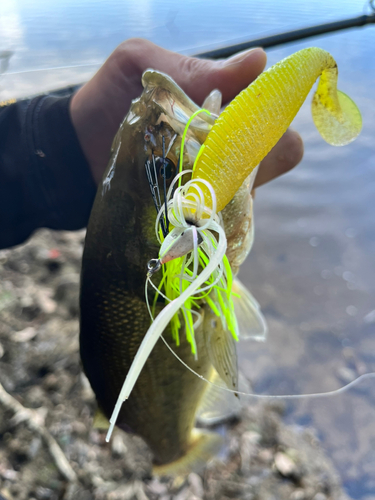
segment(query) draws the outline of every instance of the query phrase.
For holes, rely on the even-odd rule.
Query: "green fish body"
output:
[[[88,227],[82,265],[80,304],[81,315],[80,346],[83,367],[95,393],[101,410],[108,419],[111,415],[123,382],[141,342],[151,324],[145,301],[145,283],[148,261],[158,255],[159,246],[154,231],[156,213],[144,165],[154,157],[157,169],[164,145],[170,170],[168,184],[175,173],[180,151],[182,134],[188,119],[198,108],[166,75],[149,71],[144,76],[143,81],[145,88],[142,96],[133,103],[114,140],[111,160],[98,190]],[[145,365],[130,397],[123,406],[117,422],[118,427],[141,436],[152,450],[155,464],[167,464],[188,455],[198,444],[199,455],[208,457],[220,439],[211,433],[197,432],[194,428],[197,411],[204,397],[208,384],[192,373],[175,358],[160,339]],[[223,214],[227,227],[228,255],[236,270],[250,249],[252,205],[248,178]],[[163,337],[186,364],[206,379],[211,379],[214,370],[207,347],[221,331],[221,322],[213,320],[211,311],[202,300],[200,312],[205,319],[195,332],[198,360],[194,356],[182,330],[180,334],[180,344],[177,348],[167,327]],[[214,119],[200,114],[193,122],[185,142],[184,168],[191,168],[196,154],[214,123]],[[165,306],[163,299],[156,307],[157,313]],[[159,173],[159,187],[164,181]]]

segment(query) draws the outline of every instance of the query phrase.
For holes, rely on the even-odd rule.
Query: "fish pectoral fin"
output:
[[[104,414],[102,410],[98,407],[95,413],[92,426],[94,429],[107,430],[109,429],[110,425],[110,423],[108,419]]]
[[[235,341],[230,331],[224,328],[220,317],[216,316],[214,312],[210,309],[205,311],[205,320],[204,334],[206,347],[210,361],[217,372],[228,388],[235,391],[238,389],[238,370],[237,355]]]
[[[265,341],[267,336],[268,330],[267,324],[265,319],[256,300],[247,288],[236,278],[233,283],[232,289],[233,295],[233,301],[238,327],[240,340],[246,340],[251,339],[259,341]]]
[[[167,464],[158,465],[154,463],[153,470],[153,474],[160,477],[165,476],[175,476],[188,474],[194,471],[198,472],[206,466],[208,461],[214,457],[219,452],[223,445],[223,438],[219,434],[198,429],[192,429],[191,438],[188,450],[183,456],[176,460]]]
[[[197,421],[199,425],[210,426],[221,424],[231,419],[239,417],[241,406],[239,399],[234,394],[225,390],[227,386],[215,369],[212,374],[209,380],[213,385],[209,385],[199,406],[197,412]]]

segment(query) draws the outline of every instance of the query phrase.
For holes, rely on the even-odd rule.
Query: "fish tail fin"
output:
[[[200,471],[207,463],[211,459],[219,452],[223,445],[224,440],[219,434],[199,429],[193,429],[191,435],[191,439],[188,451],[183,456],[172,462],[160,465],[154,464],[153,469],[153,474],[160,477],[163,476],[176,476],[185,475],[193,471]]]

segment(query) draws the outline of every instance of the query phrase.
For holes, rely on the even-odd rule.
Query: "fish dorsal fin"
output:
[[[233,300],[238,326],[240,339],[243,340],[251,339],[259,341],[265,341],[268,331],[267,323],[261,311],[258,303],[250,292],[241,282],[237,277],[233,283],[232,289],[233,295]]]
[[[204,331],[206,348],[211,362],[216,371],[229,389],[234,390],[238,390],[238,372],[237,355],[235,341],[230,331],[224,328],[223,322],[220,317],[216,316],[212,310],[207,308],[204,320],[205,324]]]

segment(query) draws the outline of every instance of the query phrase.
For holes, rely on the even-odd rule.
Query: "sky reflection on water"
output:
[[[138,36],[147,38],[158,44],[167,48],[192,54],[204,48],[247,39],[251,37],[262,36],[285,30],[362,14],[364,10],[363,0],[345,0],[338,2],[290,0],[278,3],[276,7],[272,0],[259,0],[253,1],[233,0],[229,7],[228,2],[213,0],[202,2],[195,0],[179,5],[169,0],[158,1],[148,0],[107,0],[90,0],[55,2],[43,0],[2,0],[0,10],[0,50],[9,50],[13,52],[7,73],[11,73],[60,67],[93,64],[91,68],[72,68],[46,73],[41,83],[39,75],[29,74],[28,78],[4,77],[0,87],[0,98],[31,94],[34,87],[42,85],[43,89],[49,85],[62,86],[88,78],[118,44],[125,39]]]
[[[268,50],[269,66],[303,47],[317,45],[331,52],[337,60],[339,68],[339,87],[356,101],[363,113],[363,131],[357,141],[344,148],[334,148],[324,143],[313,126],[307,101],[293,124],[305,140],[305,158],[297,169],[258,191],[255,206],[256,235],[254,249],[241,271],[241,279],[250,286],[269,322],[270,334],[267,344],[247,344],[241,351],[243,371],[250,377],[256,392],[268,394],[309,393],[336,389],[363,373],[375,370],[375,145],[374,141],[375,103],[373,92],[375,79],[374,26],[369,26]],[[169,0],[158,2],[150,0],[89,0],[54,2],[43,0],[2,0],[0,8],[0,51],[13,51],[6,73],[0,77],[0,99],[23,96],[85,81],[122,40],[135,36],[145,37],[167,48],[190,54],[209,48],[319,23],[361,15],[364,11],[364,2],[356,0],[303,2],[292,0],[276,3],[270,0],[244,1],[189,1],[180,6]],[[372,445],[375,441],[375,390],[370,382],[365,381],[343,394],[323,399],[288,402],[288,421],[296,423],[308,422],[314,425],[340,472],[350,495],[357,499],[374,492],[375,456]],[[50,70],[61,66],[70,66],[66,69]]]

